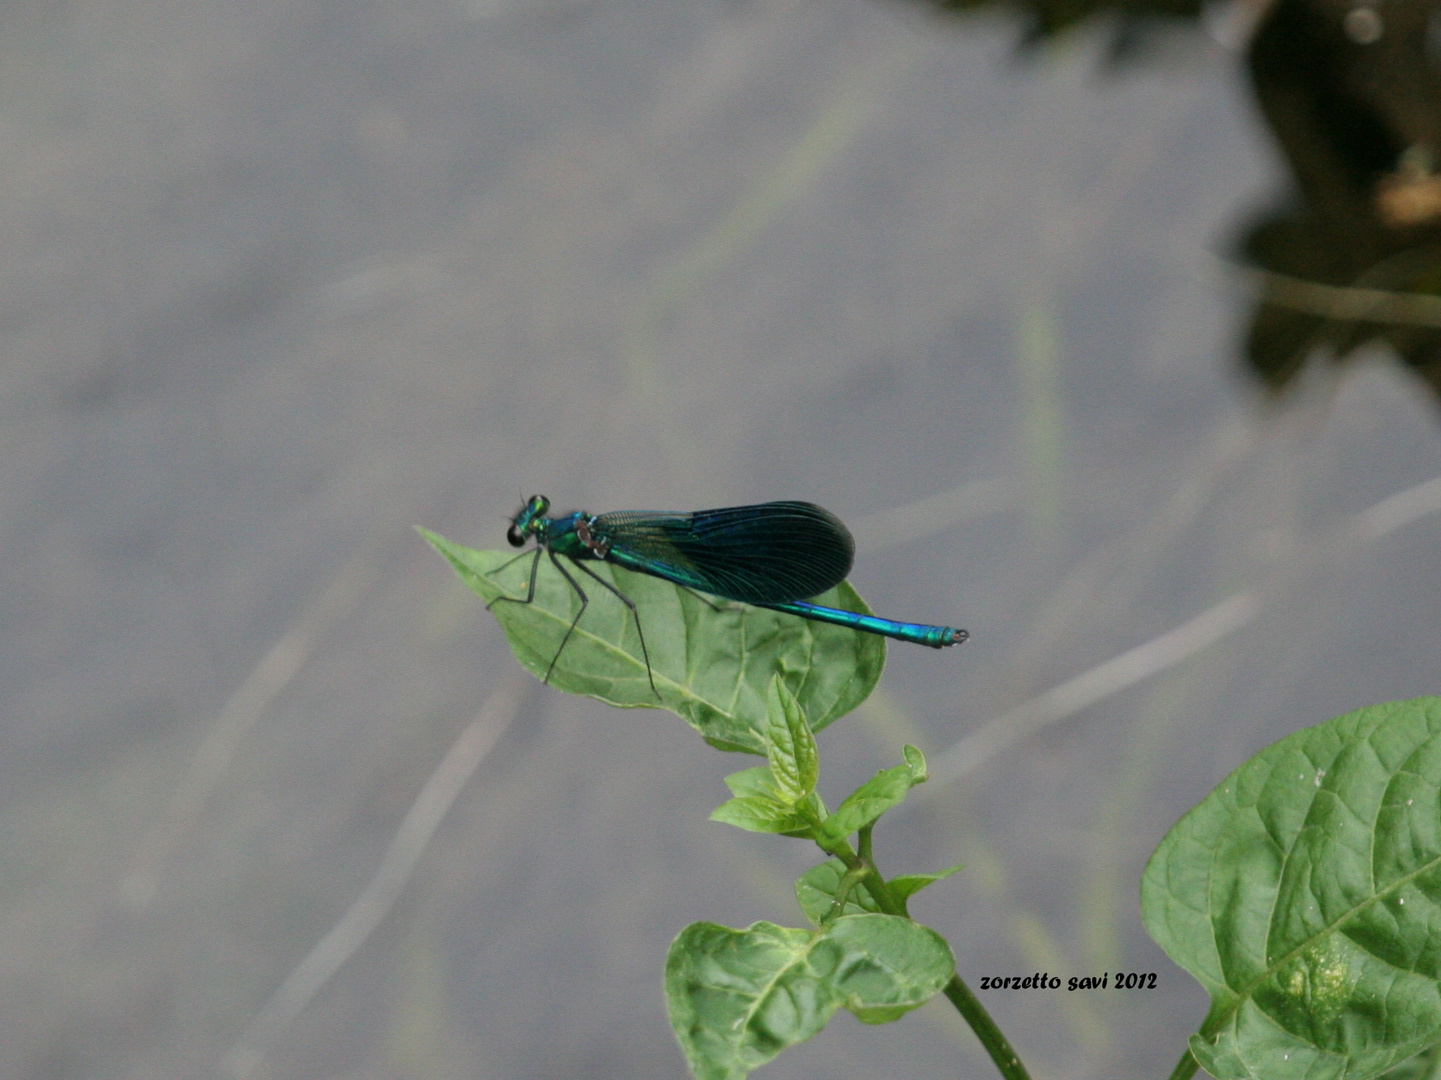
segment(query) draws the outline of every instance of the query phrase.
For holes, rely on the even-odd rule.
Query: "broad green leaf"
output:
[[[936,872],[906,875],[900,875],[889,880],[888,885],[897,898],[903,901],[929,885],[953,875],[962,869],[962,865],[958,864]]]
[[[763,833],[794,833],[807,831],[807,822],[791,806],[764,795],[733,797],[711,813],[710,820],[732,825],[747,831]]]
[[[793,805],[815,790],[819,769],[817,747],[803,710],[795,697],[778,675],[771,678],[767,691],[767,754],[770,771],[780,798]]]
[[[670,1021],[697,1080],[739,1080],[789,1047],[820,1032],[837,1008],[846,1007],[867,1023],[887,1022],[926,1002],[952,978],[955,965],[947,944],[933,931],[896,915],[864,914],[840,918],[824,931],[792,929],[761,922],[741,931],[703,922],[686,927],[672,945],[667,959],[665,984]]]
[[[881,914],[866,914],[839,918],[821,935],[824,941],[839,947],[831,977],[845,997],[842,1005],[864,1023],[877,1024],[891,1022],[923,1004],[945,987],[955,973],[954,958],[946,941],[934,931],[905,917]]]
[[[1399,1065],[1383,1074],[1382,1080],[1436,1080],[1441,1074],[1441,1045],[1434,1044],[1419,1055],[1408,1059]]]
[[[796,898],[807,918],[817,926],[828,916],[846,869],[839,859],[831,858],[809,870],[797,880],[795,887]],[[850,891],[843,906],[842,915],[873,913],[879,910],[868,890],[858,886]]]
[[[766,684],[779,672],[817,732],[861,703],[873,690],[885,662],[884,638],[738,603],[722,603],[720,612],[696,595],[660,579],[593,561],[586,566],[635,602],[639,612],[659,700],[650,685],[633,616],[617,598],[587,576],[568,566],[591,601],[550,675],[550,686],[622,707],[663,707],[677,713],[717,748],[765,754]],[[572,588],[542,554],[533,604],[498,602],[490,609],[500,622],[517,659],[536,676],[543,679],[582,603]],[[500,597],[525,598],[533,554],[468,549],[422,529],[420,534],[447,559],[467,586],[489,604]],[[815,598],[821,604],[865,612],[870,611],[848,583]]]
[[[1173,828],[1151,857],[1142,882],[1142,905],[1148,931],[1170,956],[1199,980],[1211,995],[1211,1009],[1190,1050],[1206,1071],[1223,1080],[1290,1078],[1362,1080],[1379,1075],[1441,1038],[1441,727],[1441,697],[1368,707],[1287,737],[1248,760]]]
[[[836,840],[844,839],[859,829],[876,821],[889,809],[902,802],[916,781],[909,765],[900,765],[879,772],[845,799],[825,823],[826,835]]]

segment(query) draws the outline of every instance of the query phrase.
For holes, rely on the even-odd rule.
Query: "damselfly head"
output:
[[[514,547],[521,547],[525,544],[527,536],[537,530],[536,523],[543,520],[547,514],[550,506],[548,498],[542,495],[532,495],[517,513],[507,533],[507,542]]]

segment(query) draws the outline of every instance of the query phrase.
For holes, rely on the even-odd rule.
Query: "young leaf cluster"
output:
[[[815,741],[800,703],[777,676],[767,688],[767,764],[732,774],[725,779],[734,797],[713,811],[711,819],[754,832],[778,833],[811,840],[831,858],[809,872],[797,885],[797,894],[809,916],[820,896],[827,896],[828,912],[812,920],[820,925],[827,913],[833,919],[848,902],[851,892],[858,888],[870,899],[855,910],[906,915],[906,900],[922,887],[958,871],[958,866],[932,874],[912,875],[886,882],[875,868],[871,853],[871,829],[886,811],[903,802],[910,789],[927,779],[924,755],[912,745],[904,748],[905,763],[879,772],[844,799],[834,812],[828,812],[816,790],[819,768]],[[851,847],[850,836],[858,836],[858,847]]]
[[[785,1049],[818,1033],[838,1007],[847,1009],[865,1023],[889,1023],[929,1000],[954,980],[954,957],[941,936],[909,919],[905,900],[916,891],[960,868],[886,882],[871,858],[870,832],[879,818],[926,778],[924,757],[913,747],[905,747],[905,763],[878,773],[828,813],[816,790],[819,768],[815,741],[800,703],[778,676],[767,687],[766,764],[730,775],[726,781],[734,797],[712,813],[712,818],[750,831],[780,833],[813,841],[830,857],[797,881],[796,896],[815,929],[792,929],[762,921],[742,930],[700,922],[685,929],[672,945],[666,966],[666,992],[672,1023],[694,1074],[702,1080],[737,1080]]]

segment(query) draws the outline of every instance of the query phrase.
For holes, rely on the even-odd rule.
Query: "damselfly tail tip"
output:
[[[958,645],[963,643],[968,640],[970,636],[968,631],[963,629],[953,629],[950,638],[945,644],[950,645]]]

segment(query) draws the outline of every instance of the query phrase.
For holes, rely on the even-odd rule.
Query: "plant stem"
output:
[[[872,850],[872,833],[875,823],[861,827],[858,832],[858,853],[860,858],[874,865]]]
[[[843,912],[845,903],[854,887],[863,880],[871,871],[864,864],[848,870],[841,879],[828,914],[822,921],[822,927],[826,926]]]
[[[897,900],[890,890],[889,886],[875,864],[872,852],[872,824],[861,828],[858,833],[858,857],[861,865],[868,868],[870,873],[862,882],[882,912],[889,914],[910,917],[905,902]]]
[[[973,1030],[1002,1075],[1007,1080],[1030,1080],[1029,1074],[1009,1042],[986,1011],[984,1007],[958,975],[952,977],[943,991]]]
[[[859,883],[871,896],[879,910],[886,914],[907,915],[904,905],[896,902],[883,879],[868,859],[858,855],[845,840],[829,845],[818,838],[813,838],[823,851],[839,859],[851,872],[864,871],[864,875],[858,878]],[[869,833],[863,831],[864,838],[869,841]]]

